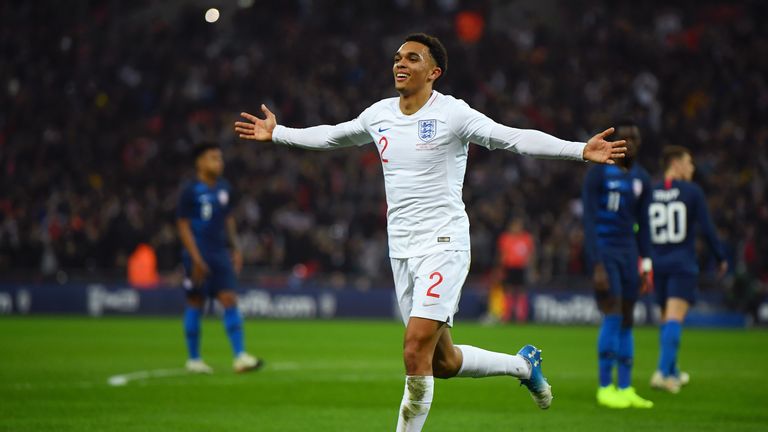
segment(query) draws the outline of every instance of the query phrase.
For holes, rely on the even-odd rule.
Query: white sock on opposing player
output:
[[[508,375],[527,380],[530,376],[530,365],[522,356],[489,351],[472,346],[462,345],[454,345],[462,351],[463,357],[462,365],[457,375],[459,377],[471,377],[476,378],[492,376]]]
[[[430,409],[434,391],[434,380],[433,376],[406,376],[404,395],[401,403],[396,432],[420,432],[425,422]]]

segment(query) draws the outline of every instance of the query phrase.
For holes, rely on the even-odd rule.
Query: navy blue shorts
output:
[[[200,285],[194,285],[191,279],[192,271],[192,264],[191,259],[185,254],[182,261],[184,266],[185,272],[184,288],[188,296],[193,295],[201,295],[209,297],[216,297],[220,291],[226,291],[235,290],[237,286],[236,276],[234,270],[231,258],[229,253],[221,253],[203,257],[209,268],[209,273],[204,282]]]
[[[656,296],[656,301],[660,306],[665,307],[667,299],[674,297],[686,300],[691,305],[695,304],[698,296],[698,275],[694,274],[680,273],[662,273],[654,272],[654,289]]]
[[[638,253],[633,251],[611,250],[605,251],[601,254],[602,262],[605,267],[609,282],[609,290],[612,296],[625,300],[636,301],[639,295],[640,280],[638,266]]]

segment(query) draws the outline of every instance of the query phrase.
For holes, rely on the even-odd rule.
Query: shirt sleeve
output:
[[[367,117],[371,114],[371,106],[356,119],[335,125],[323,125],[306,128],[289,128],[278,124],[273,132],[272,141],[279,144],[315,150],[330,150],[339,148],[364,145],[373,141],[365,126]]]
[[[450,126],[455,134],[464,142],[472,142],[492,150],[502,149],[529,156],[548,159],[566,159],[583,161],[583,153],[586,143],[566,141],[537,130],[512,128],[498,123],[470,107],[464,101],[459,101],[456,107],[451,110]]]
[[[223,184],[224,189],[227,191],[228,199],[226,206],[224,206],[224,211],[225,215],[229,215],[232,211],[237,205],[239,200],[239,195],[230,182],[224,179]]]
[[[197,212],[196,206],[196,202],[193,187],[190,185],[184,185],[180,194],[176,214],[177,218],[191,219],[195,217]]]
[[[582,189],[582,193],[583,213],[582,217],[584,230],[584,251],[589,264],[593,265],[600,261],[597,238],[596,225],[596,219],[599,209],[600,172],[594,167],[587,172],[587,174]]]
[[[722,244],[719,240],[707,206],[706,200],[702,190],[696,185],[695,190],[696,209],[697,223],[708,245],[718,262],[721,262],[725,260],[725,254],[723,250]]]
[[[646,258],[652,258],[652,245],[650,236],[649,215],[649,208],[652,197],[652,185],[649,177],[646,173],[642,178],[643,189],[641,193],[637,210],[637,216],[638,230],[637,234],[638,250],[640,256]]]

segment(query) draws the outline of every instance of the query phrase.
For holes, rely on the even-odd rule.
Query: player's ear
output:
[[[436,67],[433,68],[430,74],[430,77],[431,81],[436,81],[441,75],[442,77],[442,69],[436,66]]]

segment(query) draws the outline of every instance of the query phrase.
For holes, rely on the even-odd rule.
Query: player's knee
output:
[[[403,356],[406,369],[406,372],[410,374],[423,373],[424,369],[431,369],[431,359],[432,353],[428,353],[426,341],[416,337],[406,338],[404,346]]]
[[[203,297],[199,295],[194,294],[192,295],[188,295],[187,298],[187,305],[191,307],[196,308],[198,309],[203,307],[204,301]]]
[[[450,378],[456,376],[461,366],[460,362],[458,357],[449,358],[445,357],[441,357],[433,359],[433,373],[434,377],[439,378]]]
[[[623,300],[621,305],[622,319],[622,328],[632,328],[634,323],[634,313],[635,301],[631,300]]]
[[[620,311],[619,302],[617,298],[609,294],[605,295],[596,295],[596,301],[599,309],[602,313],[607,314],[618,314]]]
[[[634,318],[632,313],[628,313],[630,314],[624,314],[622,318],[622,322],[621,327],[625,329],[630,329],[633,327],[634,323]]]
[[[237,298],[236,294],[232,291],[219,292],[218,299],[222,307],[229,308],[233,307],[237,305]]]
[[[404,353],[404,362],[407,374],[412,375],[424,373],[425,370],[429,370],[432,368],[430,358],[422,350],[405,348]]]

